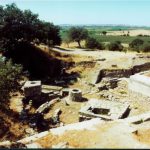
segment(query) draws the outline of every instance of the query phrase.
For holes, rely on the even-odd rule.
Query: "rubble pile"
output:
[[[105,88],[105,90],[101,90],[99,94],[100,96],[101,97],[111,101],[117,101],[122,100],[127,97],[128,97],[129,94],[128,89],[128,82],[126,80],[122,79],[120,79],[117,83],[117,87],[116,87],[113,89],[110,88],[106,90]]]
[[[101,90],[106,90],[116,88],[119,80],[116,78],[103,78],[101,82],[100,83],[99,85],[98,83],[98,88],[101,92]]]
[[[24,106],[21,112],[20,113],[19,118],[21,122],[29,124],[30,127],[36,130],[41,131],[48,130],[50,127],[51,129],[52,119],[54,118],[44,119],[44,115],[55,103],[59,102],[61,97],[62,97],[62,91],[61,93],[62,87],[55,86],[43,85],[42,86],[41,81],[27,81],[22,88],[24,92],[23,102],[24,100]],[[52,121],[56,123],[53,123],[54,125],[58,123],[58,121]],[[35,111],[33,112],[30,110],[34,109]]]

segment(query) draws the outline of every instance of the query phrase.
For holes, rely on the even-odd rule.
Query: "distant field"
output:
[[[150,37],[135,37],[131,36],[133,37],[128,36],[130,37],[125,36],[127,37],[121,36],[106,36],[100,35],[102,36],[97,36],[95,37],[99,40],[98,41],[106,43],[112,42],[119,41],[124,44],[125,47],[129,47],[127,45],[133,40],[137,38],[140,39],[141,39],[146,42],[149,42],[150,44]],[[71,42],[69,45],[69,47],[74,48],[78,46],[77,42]],[[61,46],[65,48],[66,47],[68,47],[67,44],[63,43],[62,44]],[[84,47],[85,43],[85,41],[82,41],[81,44],[82,47]]]
[[[113,36],[107,35],[109,36],[99,35],[100,36],[95,35],[95,39],[96,38],[101,42],[110,42],[121,41],[119,42],[128,44],[133,40],[137,38],[144,40],[146,42],[150,42],[150,37],[140,37],[126,36]]]
[[[107,35],[115,35],[113,36],[121,35],[125,35],[129,34],[131,36],[140,36],[138,35],[143,36],[150,36],[150,30],[141,29],[137,29],[135,30],[129,30],[115,31],[107,31]]]
[[[111,31],[105,30],[107,33],[107,35],[102,35],[101,33],[102,31],[94,29],[93,30],[89,30],[89,32],[90,36],[94,37],[100,41],[103,42],[108,42],[121,41],[121,43],[125,43],[128,44],[133,40],[137,38],[144,40],[146,42],[150,42],[150,30],[146,29],[148,30],[144,29],[139,29],[135,30],[135,29],[116,31]],[[123,36],[124,34],[127,35],[128,31],[129,32],[129,36],[125,36]],[[139,36],[139,35],[143,35],[144,36]]]
[[[121,41],[121,43],[129,44],[131,41],[137,38],[144,40],[146,42],[150,42],[150,27],[140,27],[124,26],[82,26],[85,28],[89,31],[90,36],[94,37],[100,41],[101,42],[108,42]],[[65,26],[61,27],[61,34],[62,40],[65,34],[66,30],[67,30],[72,26]],[[106,31],[107,33],[107,35],[102,35],[102,31]],[[124,34],[126,35],[129,31],[129,36],[123,36]],[[144,36],[139,36],[139,35],[143,35]]]

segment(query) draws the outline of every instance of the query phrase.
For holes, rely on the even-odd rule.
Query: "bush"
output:
[[[103,44],[98,41],[94,38],[92,37],[90,37],[86,39],[85,47],[87,48],[94,49],[102,49],[100,50],[104,49],[104,48]]]
[[[142,37],[143,35],[144,34],[140,34],[136,36]]]
[[[19,88],[19,80],[21,79],[22,71],[22,67],[19,65],[12,65],[12,63],[13,62],[9,61],[5,63],[2,59],[1,57],[0,60],[0,80],[1,78],[0,83],[0,104],[4,102],[8,102],[10,92],[14,92],[18,90]]]
[[[141,52],[150,52],[150,43],[147,43],[143,45],[139,48],[143,51]]]
[[[102,34],[105,35],[108,33],[106,31],[102,31]]]
[[[122,46],[120,41],[116,41],[116,42],[111,43],[108,45],[108,49],[114,51],[118,51],[116,50],[122,51],[123,50],[123,46]]]
[[[130,44],[129,42],[129,47],[134,50],[137,51],[139,51],[141,46],[144,44],[144,41],[140,39],[134,39]]]

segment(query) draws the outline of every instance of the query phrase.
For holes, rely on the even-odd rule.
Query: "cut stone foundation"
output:
[[[143,72],[130,76],[129,84],[128,85],[129,90],[132,91],[143,94],[143,95],[150,96],[150,71],[146,71],[144,72]]]
[[[120,103],[118,102],[102,100],[91,99],[86,105],[87,106],[82,107],[79,112],[81,118],[87,117],[85,118],[96,118],[96,117],[106,120],[112,120],[124,118],[125,114],[128,113],[129,109],[129,105],[127,104]]]

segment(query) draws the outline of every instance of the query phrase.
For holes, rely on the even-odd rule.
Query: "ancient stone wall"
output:
[[[100,82],[104,77],[110,77],[114,78],[129,77],[131,74],[132,76],[132,69],[115,69],[111,70],[105,69],[101,69],[103,70],[100,70],[96,83]]]
[[[135,74],[136,73],[137,73],[148,70],[150,69],[150,63],[144,63],[144,64],[132,66],[134,67],[127,69],[102,69],[100,70],[97,78],[96,83],[100,82],[104,77],[120,78],[123,77],[130,77],[130,76]]]

